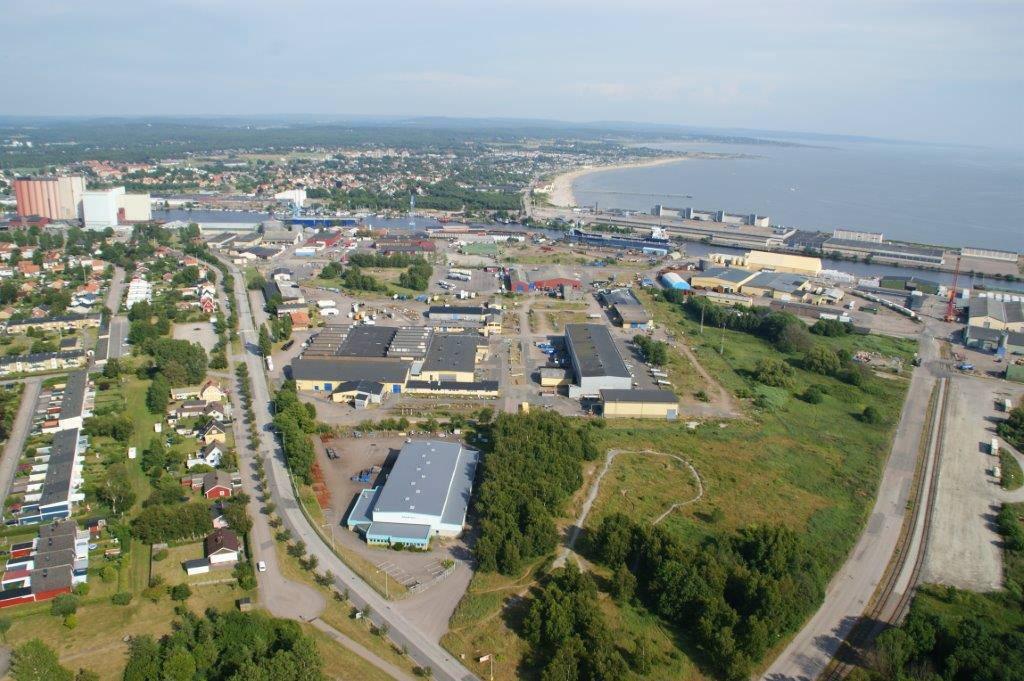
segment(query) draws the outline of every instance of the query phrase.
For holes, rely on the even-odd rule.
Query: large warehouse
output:
[[[479,454],[476,450],[469,449],[456,442],[432,441],[413,441],[403,446],[385,484],[360,492],[346,521],[347,526],[363,533],[368,543],[387,545],[399,543],[426,548],[432,536],[454,537],[460,535],[464,526]]]
[[[632,377],[621,356],[607,328],[599,324],[566,324],[565,329],[566,343],[576,380],[574,385],[569,386],[569,396],[573,398],[588,397],[598,397],[601,389],[630,389],[632,385]]]
[[[291,363],[291,375],[300,391],[334,392],[344,385],[347,390],[335,401],[349,401],[352,383],[369,382],[383,385],[385,393],[403,393],[410,381],[434,383],[444,382],[449,392],[457,392],[461,386],[468,392],[479,392],[475,374],[476,364],[487,357],[487,341],[478,334],[457,334],[435,333],[432,329],[421,327],[352,326],[343,324],[327,326],[313,338],[305,352]]]

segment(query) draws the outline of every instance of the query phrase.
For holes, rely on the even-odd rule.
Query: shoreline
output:
[[[609,171],[650,167],[658,166],[681,161],[692,160],[694,156],[684,155],[640,161],[596,166],[585,166],[561,173],[554,178],[550,184],[551,189],[547,194],[547,200],[553,207],[568,208],[577,207],[573,186],[575,181],[587,175]]]

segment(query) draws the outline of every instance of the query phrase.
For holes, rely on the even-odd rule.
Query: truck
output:
[[[442,288],[446,290],[451,290],[455,288],[456,287],[452,284],[446,281],[438,281],[438,285]]]
[[[471,280],[471,276],[452,272],[449,272],[447,276],[448,279],[460,281],[467,282]]]
[[[332,300],[326,299],[318,300],[317,303],[318,308],[322,309],[327,308],[331,308],[336,307],[336,302]]]
[[[997,456],[999,452],[999,443],[997,438],[992,438],[990,446],[990,455]]]
[[[273,371],[274,369],[273,360],[272,362],[272,357],[266,355],[265,359],[266,367],[268,371]]]
[[[670,381],[662,379],[658,379],[656,383],[660,386],[667,387],[672,387],[672,383]]]
[[[472,271],[467,269],[449,268],[449,274],[456,274],[463,275],[468,277],[472,277]]]
[[[668,374],[661,370],[655,369],[651,369],[650,372],[653,377],[660,378],[667,378]]]

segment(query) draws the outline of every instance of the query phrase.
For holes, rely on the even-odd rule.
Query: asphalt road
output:
[[[864,531],[844,564],[828,585],[824,601],[814,615],[761,677],[765,681],[799,680],[814,681],[827,666],[864,611],[884,575],[900,536],[918,458],[919,446],[931,395],[938,376],[946,373],[938,353],[938,343],[930,333],[924,332],[920,338],[920,354],[925,362],[914,371],[890,454],[883,473],[875,504]]]
[[[126,354],[124,344],[128,331],[128,321],[125,316],[118,314],[124,291],[125,270],[120,267],[115,267],[115,271],[106,300],[106,307],[114,313],[111,318],[109,326],[108,358],[118,358]]]
[[[332,572],[336,577],[336,588],[348,590],[350,602],[358,608],[371,607],[373,622],[389,626],[389,638],[399,646],[404,646],[418,665],[431,667],[434,678],[452,681],[477,678],[438,644],[428,638],[336,556],[309,523],[299,507],[277,439],[268,435],[262,440],[258,455],[264,458],[269,490],[285,527],[291,531],[294,538],[304,540],[309,555],[316,555],[323,570]],[[250,306],[242,275],[238,268],[229,264],[235,279],[235,299],[238,307],[245,359],[252,380],[254,411],[260,432],[268,433],[272,407],[262,359],[256,351],[260,313]],[[293,593],[285,600],[296,601],[292,607],[315,609],[316,605],[301,593]],[[277,584],[268,581],[268,586],[260,585],[261,593],[273,591]],[[264,517],[257,513],[255,525],[265,525]],[[271,571],[268,560],[268,572],[258,574],[262,582]]]
[[[29,432],[40,391],[42,378],[27,378],[23,383],[23,390],[19,408],[14,421],[10,435],[3,451],[3,457],[0,461],[0,488],[5,496],[10,487],[23,448]]]

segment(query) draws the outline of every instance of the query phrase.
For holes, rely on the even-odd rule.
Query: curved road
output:
[[[336,577],[335,587],[348,590],[350,603],[361,609],[368,606],[372,612],[371,618],[375,623],[388,625],[390,639],[408,650],[410,657],[420,666],[431,667],[434,678],[450,681],[472,680],[477,678],[436,642],[429,639],[370,586],[338,558],[309,523],[297,502],[277,439],[268,435],[263,440],[257,454],[264,459],[269,490],[285,527],[291,531],[294,538],[305,542],[309,554],[317,556],[322,569],[331,571]],[[234,264],[225,261],[234,276],[236,304],[240,321],[239,335],[244,345],[244,358],[252,380],[253,402],[257,425],[261,433],[269,433],[272,405],[262,359],[257,352],[258,328],[255,314],[248,297],[242,274]],[[305,597],[297,593],[285,598],[304,601]],[[311,612],[317,606],[311,603]]]
[[[922,329],[919,351],[924,363],[913,372],[890,454],[885,466],[874,506],[865,528],[847,560],[828,585],[822,605],[761,677],[762,681],[814,681],[827,667],[863,613],[884,576],[900,537],[917,466],[920,444],[930,400],[937,378],[945,373],[939,354],[937,341],[927,329]]]

